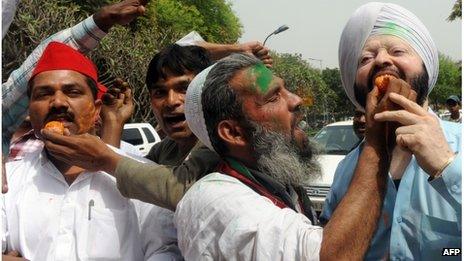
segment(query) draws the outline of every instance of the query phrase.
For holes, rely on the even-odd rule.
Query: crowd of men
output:
[[[444,248],[460,248],[461,242],[461,124],[440,120],[428,106],[427,98],[438,78],[438,51],[427,29],[413,13],[396,4],[384,3],[367,3],[358,8],[349,19],[340,37],[339,60],[343,86],[348,97],[356,107],[357,134],[364,139],[338,166],[332,187],[320,217],[316,213],[303,187],[320,175],[315,146],[300,127],[303,116],[302,99],[288,90],[285,82],[271,71],[273,63],[268,50],[258,42],[226,45],[205,42],[198,34],[192,33],[156,53],[147,66],[146,83],[156,120],[166,137],[154,146],[145,158],[133,154],[129,145],[121,145],[122,128],[134,110],[130,86],[121,79],[108,88],[99,83],[97,68],[84,54],[94,49],[113,26],[126,24],[145,12],[145,0],[127,0],[104,7],[87,19],[44,40],[2,86],[2,145],[5,181],[2,203],[2,250],[4,260],[355,260],[363,259],[434,260],[441,257]],[[64,135],[43,128],[51,120],[64,123]],[[390,81],[385,94],[374,83],[375,77],[389,75]]]

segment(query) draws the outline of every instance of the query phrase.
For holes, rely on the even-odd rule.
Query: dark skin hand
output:
[[[394,78],[390,80],[387,91],[379,103],[376,113],[379,113],[385,111],[393,111],[402,109],[397,104],[391,101],[387,96],[391,93],[396,93],[402,96],[407,98],[412,101],[416,102],[417,97],[417,93],[413,90],[409,84],[403,80]],[[401,124],[397,122],[390,122],[386,124],[385,132],[386,142],[388,145],[388,150],[390,154],[396,144],[396,136],[395,132],[397,128],[401,126]],[[391,160],[391,153],[389,156]]]
[[[5,261],[24,261],[29,259],[26,259],[22,258],[18,251],[17,251],[14,250],[9,252],[4,255],[2,255],[2,260]]]
[[[95,22],[102,31],[108,32],[111,27],[116,24],[123,25],[127,25],[137,17],[145,13],[145,6],[149,0],[127,0],[112,5],[106,6],[100,9],[93,17]]]
[[[381,213],[386,187],[392,147],[390,147],[385,136],[388,124],[374,119],[375,114],[383,111],[392,105],[387,95],[382,96],[375,86],[372,91],[368,94],[366,106],[366,142],[360,156],[351,182],[347,192],[334,212],[333,216],[324,228],[320,256],[320,260],[362,260],[374,233]],[[397,92],[412,100],[416,98],[415,92],[408,89],[400,82],[393,81],[389,92]]]
[[[132,95],[132,91],[128,83],[119,78],[117,78],[112,86],[102,97],[103,104],[100,112],[100,116],[102,120],[102,123],[100,137],[106,143],[116,147],[120,147],[120,142],[124,125],[128,121],[132,115],[134,110],[134,103]]]
[[[68,131],[64,136],[45,129],[40,132],[43,136],[46,149],[53,157],[70,165],[77,166],[90,171],[97,171],[101,170],[111,174],[115,171],[117,164],[123,157],[112,150],[101,140],[97,137],[88,133],[84,134],[70,136]]]

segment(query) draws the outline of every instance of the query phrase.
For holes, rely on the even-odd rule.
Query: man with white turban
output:
[[[415,15],[398,5],[382,3],[368,3],[357,9],[349,20],[342,33],[339,48],[339,61],[343,85],[348,96],[358,109],[363,109],[366,105],[366,93],[373,89],[376,77],[388,74],[391,78],[386,95],[390,104],[389,108],[396,108],[375,114],[374,118],[376,122],[386,122],[392,130],[378,139],[385,139],[393,146],[387,188],[381,217],[376,232],[366,256],[368,260],[390,259],[395,260],[436,260],[442,257],[443,248],[461,247],[461,124],[442,121],[428,108],[427,97],[436,83],[438,72],[438,53],[434,43],[427,29]],[[331,191],[326,200],[321,217],[322,222],[330,220],[347,193],[360,154],[364,148],[362,143],[340,163],[336,171]],[[396,94],[411,88],[417,93],[416,103]]]
[[[387,181],[388,156],[385,142],[375,138],[384,132],[380,124],[368,123],[365,146],[346,197],[340,204],[329,223],[322,229],[312,217],[311,206],[302,187],[309,180],[318,175],[318,167],[312,145],[308,140],[306,133],[298,127],[302,119],[301,98],[287,90],[282,79],[276,76],[257,59],[243,54],[233,54],[204,70],[194,78],[187,90],[185,104],[185,116],[191,130],[201,142],[219,154],[223,160],[215,172],[208,175],[196,182],[186,193],[177,206],[175,216],[179,246],[186,260],[303,260],[334,259],[358,260],[363,258],[379,218]],[[373,92],[368,95],[371,102],[377,98]],[[366,111],[371,114],[374,106],[370,106]]]

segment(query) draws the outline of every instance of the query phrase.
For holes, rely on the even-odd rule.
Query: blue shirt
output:
[[[461,248],[461,159],[461,124],[444,121],[439,121],[447,141],[453,151],[458,153],[454,160],[443,172],[441,177],[428,181],[429,175],[420,168],[414,156],[413,156],[402,177],[401,182],[397,190],[391,178],[389,177],[381,216],[379,220],[377,229],[365,257],[366,260],[378,260],[382,259],[399,260],[438,260],[442,258],[442,248]],[[358,147],[347,155],[337,168],[331,190],[327,196],[321,216],[321,220],[329,220],[338,204],[347,191],[355,169],[362,146]]]

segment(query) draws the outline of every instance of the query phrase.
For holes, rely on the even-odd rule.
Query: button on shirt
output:
[[[271,200],[260,195],[234,177],[218,173],[212,173],[197,181],[187,192],[177,206],[174,221],[178,231],[178,237],[179,247],[186,260],[293,260],[318,260],[322,237],[322,228],[312,225],[310,220],[305,216],[289,208],[282,209],[274,205]]]
[[[402,177],[401,182],[397,190],[392,179],[389,177],[381,217],[370,247],[366,255],[367,260],[391,259],[396,260],[440,260],[443,248],[461,248],[461,217],[462,213],[461,206],[461,179],[462,175],[461,164],[461,124],[440,121],[441,126],[444,131],[446,139],[452,150],[458,153],[454,160],[444,171],[441,177],[428,181],[429,175],[420,168],[414,156],[413,156]],[[331,190],[326,200],[321,216],[321,220],[329,220],[333,212],[345,194],[349,185],[357,163],[360,150],[359,146],[347,156],[337,168]]]
[[[28,155],[22,160],[6,164],[10,192],[3,195],[2,217],[4,233],[2,243],[3,251],[17,250],[24,257],[30,260],[124,260],[174,260],[181,259],[176,244],[176,232],[172,223],[172,212],[152,205],[122,197],[116,187],[115,179],[104,172],[96,173],[83,172],[71,185],[67,184],[63,176],[47,158],[44,152],[39,151]]]

